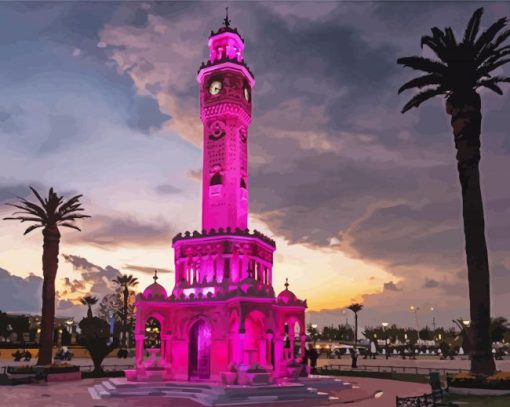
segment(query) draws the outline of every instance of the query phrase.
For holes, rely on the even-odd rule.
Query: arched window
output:
[[[212,178],[211,177],[210,184],[211,186],[216,185],[221,185],[222,183],[222,178],[220,174],[219,173],[215,173]]]
[[[247,188],[246,183],[244,179],[245,178],[241,178],[240,182],[240,186],[241,188],[245,188],[245,189]]]

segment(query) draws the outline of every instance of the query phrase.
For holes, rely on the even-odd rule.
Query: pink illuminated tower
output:
[[[203,125],[203,170],[202,231],[187,232],[174,237],[175,284],[169,295],[166,289],[156,281],[136,297],[136,371],[126,374],[133,380],[145,380],[160,373],[163,379],[203,379],[218,380],[229,365],[235,365],[240,372],[256,363],[275,376],[286,375],[288,362],[303,354],[305,343],[305,317],[306,301],[299,300],[286,286],[276,298],[272,287],[274,241],[260,232],[248,230],[248,129],[251,121],[252,93],[255,82],[254,77],[244,61],[244,41],[237,30],[231,27],[227,16],[222,27],[209,36],[209,60],[201,65],[197,78],[200,88],[200,115]],[[148,325],[153,318],[159,327],[157,342],[149,343],[147,339]],[[145,360],[146,351],[152,356]],[[157,343],[156,348],[146,348]]]

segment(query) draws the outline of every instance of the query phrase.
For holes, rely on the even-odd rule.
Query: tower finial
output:
[[[153,278],[155,283],[156,283],[158,278],[157,273],[157,269],[154,270],[154,274]]]
[[[288,290],[289,285],[288,280],[288,278],[286,278],[286,281],[284,285],[286,288],[284,289]]]
[[[224,25],[225,27],[229,27],[230,25],[231,20],[229,19],[228,14],[228,7],[226,7],[226,16],[224,20]]]

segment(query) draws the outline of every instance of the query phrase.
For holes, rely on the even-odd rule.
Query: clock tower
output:
[[[209,60],[201,65],[197,77],[200,87],[200,113],[203,126],[203,184],[202,207],[202,229],[208,231],[212,229],[247,229],[248,204],[248,129],[251,121],[252,99],[252,89],[255,83],[254,77],[244,61],[244,40],[235,28],[231,28],[229,19],[227,15],[221,28],[216,32],[211,32],[208,43],[210,53]]]
[[[218,31],[210,34],[208,44],[210,53],[208,61],[199,68],[197,79],[200,85],[200,114],[203,125],[203,168],[202,231],[188,231],[175,235],[173,239],[175,283],[170,292],[156,281],[136,297],[136,371],[129,370],[130,380],[146,381],[150,372],[150,381],[162,374],[162,380],[219,380],[232,364],[238,367],[238,372],[246,372],[249,366],[257,364],[276,379],[288,374],[288,362],[294,360],[298,346],[302,357],[305,353],[305,318],[306,300],[301,300],[287,287],[276,297],[273,285],[273,260],[276,244],[271,238],[256,230],[251,231],[247,228],[248,202],[248,129],[251,121],[252,91],[255,81],[253,75],[244,62],[244,42],[237,30],[230,27],[228,16]],[[151,359],[144,361],[146,324],[153,317],[160,325],[160,359],[156,362],[157,349],[151,349]],[[244,376],[239,375],[239,384],[243,384]],[[149,372],[148,366],[159,367]]]

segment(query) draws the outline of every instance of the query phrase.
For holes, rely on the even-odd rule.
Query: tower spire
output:
[[[228,8],[230,7],[226,7],[226,16],[224,20],[224,25],[225,27],[229,27],[231,22],[231,21],[228,16]]]
[[[288,280],[288,278],[286,278],[286,281],[284,285],[286,290],[288,290],[289,285]]]
[[[158,278],[157,274],[157,270],[158,269],[154,270],[154,274],[153,278],[155,283],[156,283]]]

